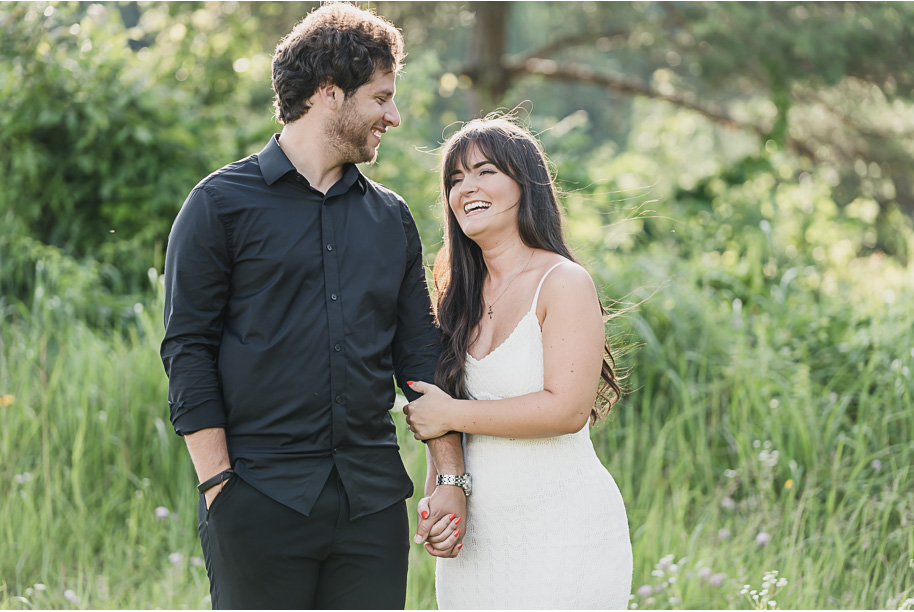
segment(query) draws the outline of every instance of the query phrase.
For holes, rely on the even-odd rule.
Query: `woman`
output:
[[[410,386],[424,396],[404,408],[408,425],[418,439],[429,439],[451,431],[465,432],[465,461],[473,482],[467,513],[470,524],[458,556],[437,561],[436,585],[439,608],[627,608],[633,562],[626,513],[618,488],[595,454],[589,438],[589,423],[603,418],[620,393],[611,364],[604,359],[604,331],[601,307],[591,277],[573,258],[563,239],[559,204],[544,154],[530,133],[505,118],[471,121],[449,139],[444,148],[443,192],[446,203],[445,245],[436,262],[437,314],[443,337],[443,351],[436,374],[437,386],[419,381]],[[447,551],[461,526],[452,515],[433,527],[428,545]],[[430,461],[426,495],[434,490],[436,473]]]

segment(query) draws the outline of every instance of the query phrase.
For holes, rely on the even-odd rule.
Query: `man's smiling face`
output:
[[[371,80],[356,90],[350,97],[343,100],[337,116],[327,129],[326,134],[329,146],[338,152],[342,163],[371,163],[375,161],[382,136],[388,128],[399,126],[401,119],[393,98],[396,92],[396,73],[376,71]]]

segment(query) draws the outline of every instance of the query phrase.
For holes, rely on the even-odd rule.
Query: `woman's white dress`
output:
[[[632,553],[625,507],[617,486],[596,455],[589,437],[588,424],[577,433],[542,439],[514,439],[475,435],[464,435],[466,469],[472,478],[472,493],[468,500],[467,532],[461,552],[454,559],[438,559],[436,571],[437,602],[440,609],[626,609],[628,604],[632,577]],[[536,302],[544,280],[555,265],[541,279],[530,310],[504,342],[482,359],[466,358],[467,393],[476,400],[504,399],[543,390],[544,380],[542,333],[536,313]]]

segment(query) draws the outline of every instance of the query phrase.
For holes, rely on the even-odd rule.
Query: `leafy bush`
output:
[[[170,225],[186,194],[205,175],[234,158],[251,127],[225,129],[229,114],[236,123],[245,109],[205,101],[199,90],[216,81],[229,88],[235,85],[218,69],[187,88],[181,88],[173,73],[161,74],[174,47],[163,44],[134,52],[118,11],[99,4],[49,6],[11,3],[0,14],[0,211],[12,212],[24,234],[78,256],[91,255],[119,269],[131,291],[143,288],[146,268],[159,264]],[[269,114],[264,112],[260,124],[269,130]],[[191,53],[185,48],[179,58]]]

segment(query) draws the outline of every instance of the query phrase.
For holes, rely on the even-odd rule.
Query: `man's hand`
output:
[[[456,557],[462,547],[462,543],[466,527],[466,496],[460,487],[451,485],[439,485],[430,497],[421,499],[417,507],[419,515],[416,535],[414,539],[416,543],[425,543],[426,550],[434,557]]]

